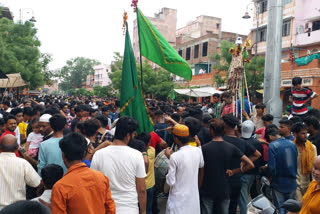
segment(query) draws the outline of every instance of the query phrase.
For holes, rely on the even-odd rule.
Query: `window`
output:
[[[219,29],[220,25],[220,23],[217,23],[216,26],[217,29]]]
[[[283,24],[282,29],[282,35],[283,37],[288,36],[290,35],[291,21],[290,19],[289,21],[285,21]]]
[[[199,54],[199,45],[195,45],[194,48],[194,58],[198,58]]]
[[[285,5],[292,2],[292,0],[283,0],[283,5]]]
[[[266,41],[267,28],[263,28],[263,29],[258,30],[258,42]]]
[[[190,60],[191,48],[190,47],[186,49],[186,60]]]
[[[267,0],[264,0],[260,2],[259,6],[260,8],[259,13],[263,13],[267,11]]]
[[[320,20],[316,21],[315,20],[312,24],[312,31],[320,30]]]
[[[179,50],[178,53],[182,58],[182,56],[183,52],[181,51],[183,50]]]
[[[202,51],[202,56],[207,56],[208,48],[208,42],[204,42],[203,44]]]

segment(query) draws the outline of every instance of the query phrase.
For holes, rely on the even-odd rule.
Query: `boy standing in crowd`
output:
[[[318,95],[310,89],[302,87],[302,78],[300,77],[294,77],[292,80],[293,89],[292,90],[292,95],[291,99],[293,107],[292,109],[294,117],[295,116],[299,116],[304,117],[308,111],[306,104],[307,103],[311,100],[317,97],[318,97]]]

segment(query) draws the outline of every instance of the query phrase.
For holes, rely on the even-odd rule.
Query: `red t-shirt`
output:
[[[223,108],[222,114],[224,115],[233,113],[233,104],[232,103],[227,105]]]
[[[16,133],[14,132],[10,132],[9,130],[5,130],[5,131],[0,137],[0,142],[2,138],[6,135],[10,134],[14,136],[16,136]],[[17,150],[15,153],[17,157],[21,157],[20,156]]]
[[[151,132],[150,135],[151,139],[150,140],[150,147],[151,145],[154,149],[156,146],[156,145],[160,144],[162,140],[161,139],[158,134],[154,133],[156,132]]]

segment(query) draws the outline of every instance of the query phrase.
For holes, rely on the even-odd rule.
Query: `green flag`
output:
[[[140,47],[141,55],[142,55],[149,60],[157,64],[168,71],[186,79],[187,80],[192,80],[192,71],[189,64],[185,61],[167,41],[159,32],[153,25],[142,13],[139,8],[137,10],[137,18],[139,33]]]
[[[126,30],[125,46],[124,55],[122,75],[121,89],[120,94],[120,108],[121,116],[130,116],[136,119],[139,123],[139,128],[137,131],[138,133],[145,132],[149,133],[153,131],[153,125],[147,113],[146,106],[143,99],[142,92],[140,88],[137,76],[136,63],[132,47],[128,30]],[[125,28],[128,29],[127,23]]]
[[[171,89],[170,98],[172,100],[176,99],[175,98],[175,93],[173,89]]]

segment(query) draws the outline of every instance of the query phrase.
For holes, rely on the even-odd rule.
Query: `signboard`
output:
[[[311,78],[302,78],[302,86],[312,86],[313,84],[313,78],[309,77]],[[292,79],[283,79],[285,80],[281,80],[281,87],[292,87]]]

